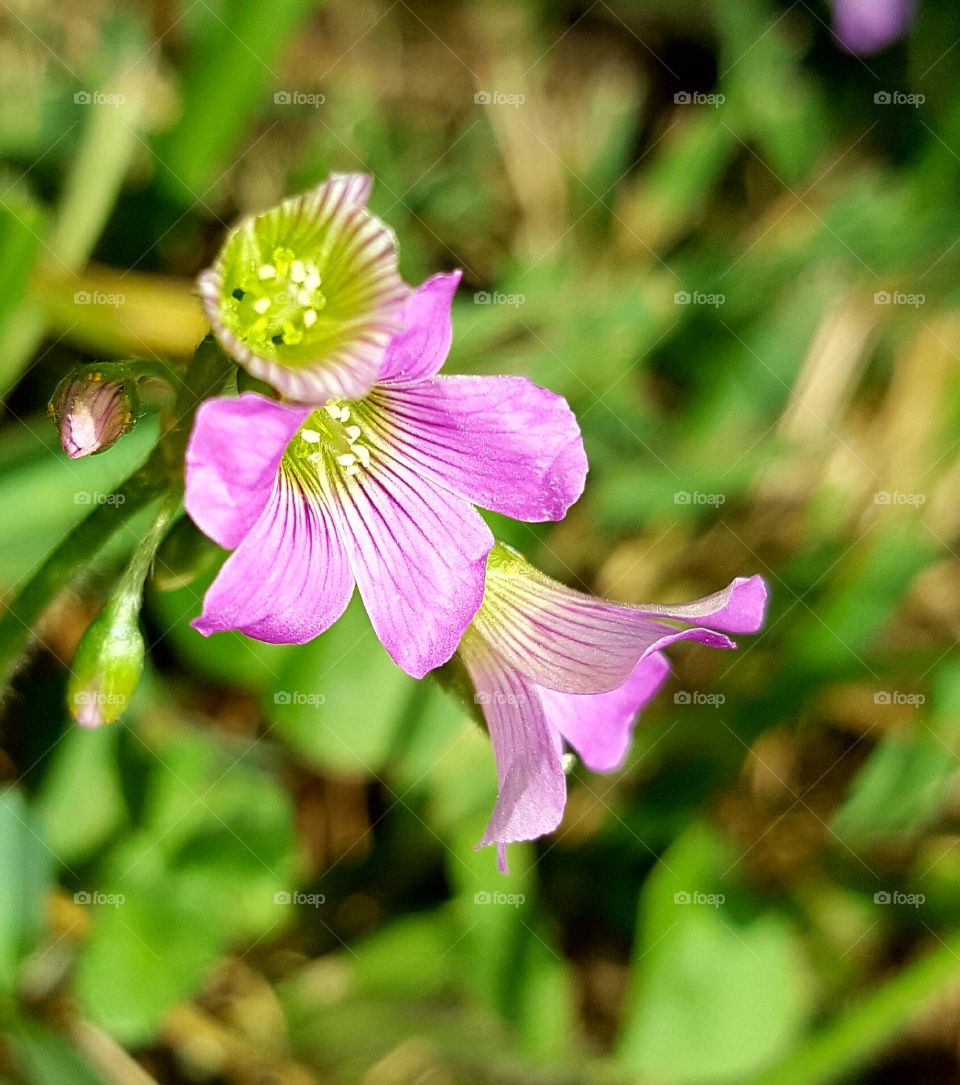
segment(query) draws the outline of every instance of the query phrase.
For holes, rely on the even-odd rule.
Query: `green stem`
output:
[[[164,494],[167,498],[146,538],[134,555],[123,576],[122,586],[137,582],[138,593],[160,541],[183,492],[183,457],[197,406],[204,399],[220,390],[233,368],[213,341],[208,338],[199,345],[178,390],[173,420],[159,440],[146,464],[121,485],[109,501],[97,506],[44,561],[0,617],[0,690],[12,679],[31,630],[55,597],[92,561],[109,539],[130,517]]]
[[[845,1014],[825,1027],[778,1064],[766,1070],[752,1081],[750,1085],[813,1085],[838,1081],[867,1062],[891,1042],[917,1013],[926,1004],[951,981],[960,976],[960,933],[953,936],[901,971]]]
[[[90,513],[44,561],[0,617],[0,688],[5,688],[15,673],[30,631],[59,592],[69,585],[120,527],[135,514],[159,497],[169,485],[168,481],[153,475],[144,467],[132,476],[111,495],[112,501],[96,506]]]

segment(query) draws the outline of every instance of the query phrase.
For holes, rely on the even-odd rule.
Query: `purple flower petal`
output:
[[[185,505],[188,513],[203,532],[224,548],[232,549],[240,544],[257,521],[271,497],[279,464],[289,441],[310,411],[279,404],[255,393],[245,393],[237,399],[216,398],[200,404],[186,452],[186,482]]]
[[[379,384],[417,381],[433,375],[442,367],[448,355],[452,339],[451,305],[453,297],[463,273],[458,271],[438,274],[427,280],[410,295],[400,315],[402,330],[393,336],[386,349],[379,375]]]
[[[518,555],[499,545],[488,564],[485,601],[472,625],[507,663],[536,684],[567,693],[588,694],[604,693],[624,684],[640,659],[679,640],[695,640],[710,647],[733,648],[733,642],[721,633],[699,627],[678,630],[651,618],[640,608],[609,602],[568,588],[541,573]]]
[[[510,842],[533,839],[553,831],[561,821],[566,798],[566,783],[562,765],[559,733],[548,724],[537,690],[513,669],[503,665],[474,637],[467,636],[461,649],[461,656],[477,692],[477,698],[487,723],[495,755],[498,781],[498,799],[479,846],[497,845],[501,868],[505,868],[503,845]]]
[[[519,376],[483,377],[479,376],[436,377],[394,388],[381,388],[371,393],[371,401],[382,410],[386,428],[399,456],[416,468],[421,475],[487,509],[528,521],[560,520],[582,492],[588,467],[577,422],[564,399]]]
[[[594,695],[567,694],[541,687],[536,687],[548,721],[579,754],[586,766],[593,771],[603,772],[615,769],[621,763],[629,745],[632,729],[639,713],[658,691],[669,672],[669,664],[663,653],[655,652],[640,661],[622,686],[608,692]]]
[[[748,578],[736,578],[723,590],[686,604],[642,604],[635,607],[638,611],[652,617],[681,621],[694,621],[712,629],[735,633],[753,633],[760,629],[764,621],[768,592],[763,577],[756,575]]]
[[[191,623],[204,635],[226,630],[238,630],[254,638],[271,643],[304,643],[322,633],[342,614],[352,594],[354,584],[344,547],[331,525],[329,513],[295,481],[278,473],[266,504],[256,523],[224,565],[204,598],[202,615]]]
[[[328,478],[331,515],[346,546],[359,590],[377,635],[395,662],[416,679],[449,659],[482,600],[486,559],[494,539],[480,516],[466,502],[420,478],[398,460],[378,459],[369,469],[349,478],[332,471]]]

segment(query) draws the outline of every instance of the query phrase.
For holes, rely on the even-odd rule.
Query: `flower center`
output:
[[[321,289],[321,277],[317,263],[313,260],[301,259],[289,248],[279,246],[274,248],[267,259],[258,264],[252,264],[234,280],[235,284],[230,293],[224,300],[225,316],[240,337],[257,350],[273,354],[278,348],[298,345],[316,324],[327,301]]]
[[[363,442],[364,431],[360,423],[358,407],[356,402],[334,399],[312,413],[301,426],[287,450],[294,460],[309,462],[320,467],[334,463],[344,477],[354,477],[370,466],[371,454],[367,444]]]

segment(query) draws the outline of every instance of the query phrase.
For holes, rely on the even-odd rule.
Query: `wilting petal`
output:
[[[651,617],[688,622],[696,622],[712,629],[735,633],[754,633],[761,627],[764,621],[767,596],[767,587],[762,577],[756,575],[748,578],[736,577],[725,589],[687,604],[640,604],[635,609]]]
[[[395,662],[416,679],[449,659],[482,600],[486,559],[494,539],[480,516],[466,502],[420,478],[398,461],[380,461],[370,470],[349,478],[333,472],[328,476],[330,511],[345,545],[357,584],[376,633]]]
[[[442,367],[449,352],[452,339],[451,305],[453,297],[463,273],[458,271],[438,274],[427,280],[410,295],[401,313],[402,330],[393,336],[387,347],[379,375],[379,383],[391,383],[417,381],[433,375]]]
[[[567,742],[574,747],[588,768],[600,772],[612,770],[620,764],[628,748],[632,729],[639,713],[658,691],[669,672],[669,664],[663,653],[655,652],[640,661],[622,686],[605,693],[590,695],[560,693],[543,687],[536,687],[549,724],[557,728]]]
[[[516,553],[497,545],[488,564],[484,604],[474,620],[474,628],[499,652],[504,661],[536,684],[567,693],[603,693],[624,684],[640,659],[679,640],[692,640],[716,648],[733,648],[733,642],[721,633],[699,627],[677,630],[651,618],[638,608],[602,600],[569,588],[544,575]]]
[[[498,799],[480,844],[501,846],[509,842],[533,839],[552,831],[561,820],[566,799],[566,783],[562,765],[559,735],[547,722],[537,691],[514,670],[504,665],[471,635],[467,635],[460,653],[476,690],[477,698],[488,726],[496,760],[498,783]]]
[[[372,181],[363,174],[335,174],[314,190],[286,201],[260,215],[246,218],[230,233],[214,265],[197,279],[200,294],[214,333],[224,350],[257,377],[270,383],[292,401],[322,403],[332,397],[360,397],[374,385],[391,336],[401,328],[399,313],[410,292],[397,272],[397,245],[392,231],[364,208]]]
[[[541,388],[522,376],[459,377],[435,377],[405,386],[375,389],[369,400],[379,408],[385,438],[393,441],[398,452],[424,476],[432,478],[442,486],[487,509],[528,521],[560,520],[582,492],[588,467],[577,422],[563,397]]]
[[[245,393],[237,399],[216,398],[203,402],[198,409],[186,453],[186,481],[185,504],[188,513],[201,530],[221,546],[228,549],[238,546],[256,522],[270,499],[281,459],[289,441],[309,411],[281,405],[255,393]]]
[[[353,591],[353,579],[344,549],[331,524],[329,514],[321,505],[281,472],[276,478],[266,505],[251,531],[226,562],[205,596],[202,615],[191,624],[205,635],[224,630],[238,630],[257,639],[273,643],[303,643],[322,633],[343,613]]]

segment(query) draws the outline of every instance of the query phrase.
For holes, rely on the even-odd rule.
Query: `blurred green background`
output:
[[[99,458],[68,462],[43,412],[56,381],[76,360],[188,355],[205,328],[190,285],[236,217],[317,183],[331,170],[366,169],[377,178],[371,207],[397,229],[407,281],[462,266],[450,371],[524,373],[569,397],[582,425],[591,467],[586,495],[559,526],[496,525],[504,536],[559,579],[626,601],[686,599],[717,589],[735,574],[764,573],[773,591],[767,630],[728,655],[678,646],[672,680],[643,717],[624,769],[604,778],[573,768],[567,817],[554,837],[512,849],[509,878],[475,845],[492,804],[496,778],[487,739],[432,682],[416,683],[392,667],[357,607],[313,645],[272,648],[228,633],[206,641],[190,629],[206,583],[151,586],[143,615],[150,651],[147,675],[123,722],[95,733],[73,727],[63,706],[68,661],[138,529],[123,531],[76,590],[58,600],[4,704],[0,777],[0,1082],[27,1085],[650,1083],[956,1082],[960,1069],[960,575],[956,550],[960,525],[960,200],[960,9],[924,2],[910,36],[873,57],[839,50],[826,4],[768,0],[439,3],[435,0],[160,0],[129,3],[4,0],[0,17],[0,591],[7,598],[69,528],[150,450],[154,418]]]

